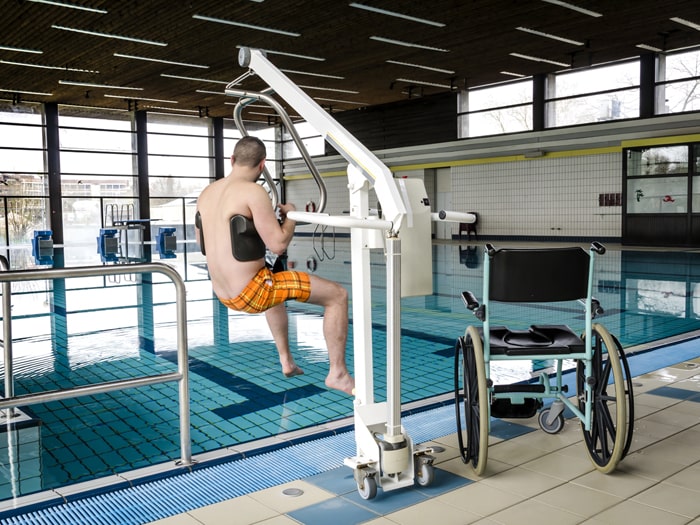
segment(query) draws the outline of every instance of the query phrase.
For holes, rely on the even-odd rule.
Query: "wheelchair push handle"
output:
[[[600,255],[601,255],[605,254],[606,250],[606,248],[600,243],[594,240],[591,244],[591,250],[594,251]]]

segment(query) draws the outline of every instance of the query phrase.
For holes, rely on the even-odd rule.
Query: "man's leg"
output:
[[[348,330],[348,291],[338,283],[324,279],[314,275],[309,275],[311,287],[311,292],[308,302],[314,304],[324,306],[324,314],[323,329],[329,355],[330,370],[325,382],[326,386],[352,395],[354,388],[354,378],[349,374],[346,363],[346,346]]]
[[[278,352],[283,374],[288,377],[304,374],[303,371],[295,362],[289,347],[288,330],[288,318],[285,303],[281,303],[265,311],[266,319],[272,334]]]

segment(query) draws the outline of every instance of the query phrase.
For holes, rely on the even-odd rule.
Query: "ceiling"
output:
[[[223,95],[225,84],[245,72],[237,63],[238,46],[258,47],[268,51],[268,58],[323,106],[334,112],[515,79],[514,74],[527,76],[629,58],[648,52],[635,46],[643,44],[665,51],[700,45],[700,8],[697,0],[568,0],[569,8],[554,0],[395,0],[391,2],[376,0],[305,0],[301,3],[281,0],[0,0],[0,98],[122,109],[164,108],[172,113],[230,117],[236,99]],[[243,115],[249,120],[268,120],[269,108],[252,106]],[[250,77],[240,87],[249,91],[267,88],[257,77]],[[512,55],[512,52],[549,61],[536,61]],[[570,7],[580,7],[603,16],[593,16]],[[697,24],[695,28],[678,21],[674,17]],[[540,33],[566,38],[569,42],[553,39]],[[375,11],[380,7],[395,15]],[[79,10],[76,5],[94,10]]]

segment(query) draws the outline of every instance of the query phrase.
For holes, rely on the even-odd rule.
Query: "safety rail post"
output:
[[[10,317],[9,296],[5,287],[16,281],[51,280],[58,278],[75,278],[132,273],[161,273],[170,278],[176,288],[177,340],[177,372],[167,373],[105,382],[46,392],[7,396],[0,400],[0,410],[96,394],[174,381],[178,382],[180,437],[181,458],[176,464],[187,467],[192,464],[190,429],[190,409],[186,306],[186,292],[184,282],[178,272],[172,267],[162,263],[139,263],[126,265],[94,266],[7,271],[0,271],[0,281],[3,285],[3,323]],[[5,374],[6,386],[8,379],[7,370],[12,368],[12,345],[5,342]],[[0,258],[0,267],[4,264]]]
[[[3,322],[3,337],[2,341],[3,345],[4,363],[4,393],[5,397],[10,397],[14,396],[14,385],[12,355],[12,321],[11,314],[7,314],[11,311],[11,282],[3,282],[2,287],[2,292],[3,298],[2,302]],[[9,271],[9,262],[5,256],[0,255],[0,271]],[[6,412],[6,420],[9,421],[14,415],[14,408],[9,408]]]

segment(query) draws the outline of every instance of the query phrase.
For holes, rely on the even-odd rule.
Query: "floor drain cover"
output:
[[[301,496],[304,493],[302,489],[296,488],[288,488],[283,490],[283,494],[288,496],[295,497]]]

